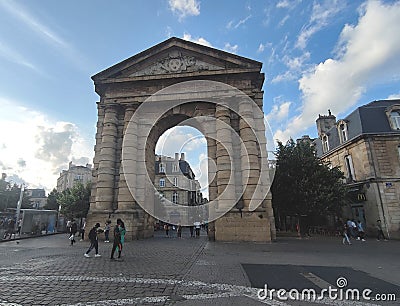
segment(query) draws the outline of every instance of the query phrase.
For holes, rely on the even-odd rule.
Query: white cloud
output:
[[[262,53],[265,49],[265,44],[264,46],[261,42],[257,50],[257,53]]]
[[[203,45],[210,47],[212,47],[211,43],[207,41],[207,40],[202,37],[194,38],[192,38],[191,34],[185,33],[184,32],[183,39],[189,41]]]
[[[78,128],[73,123],[61,122],[56,122],[48,118],[46,115],[21,106],[18,102],[8,100],[4,98],[0,98],[0,107],[2,111],[0,115],[0,130],[9,132],[0,134],[0,156],[2,170],[7,173],[8,177],[22,179],[31,188],[44,188],[49,191],[56,187],[57,179],[61,170],[67,168],[69,161],[83,157],[87,161],[92,160],[93,154],[93,144],[89,143],[80,136]]]
[[[64,48],[69,47],[68,44],[48,27],[43,24],[33,16],[24,8],[13,1],[1,1],[0,4],[11,14],[22,21],[24,23],[32,30],[39,34],[50,43],[56,45],[60,46]]]
[[[389,97],[387,99],[389,100],[400,99],[400,93],[395,94],[389,95]]]
[[[248,16],[240,20],[234,25],[234,21],[233,20],[229,21],[227,25],[226,26],[227,29],[232,29],[232,28],[236,29],[240,27],[240,26],[245,24],[252,16],[253,15],[248,15]],[[249,10],[251,9],[246,9]]]
[[[196,16],[200,14],[200,2],[199,2],[195,0],[169,0],[169,6],[172,12],[178,15],[180,20],[181,20],[187,16]]]
[[[304,52],[301,56],[292,58],[286,55],[284,56],[282,60],[285,65],[289,68],[289,70],[281,74],[276,76],[272,79],[271,83],[277,83],[285,81],[291,81],[297,79],[298,77],[304,69],[305,63],[309,60],[310,56],[310,52]]]
[[[281,27],[287,22],[285,21],[288,21],[290,17],[291,16],[287,15],[279,22],[278,26]]]
[[[85,58],[70,44],[59,35],[52,30],[51,26],[47,26],[31,13],[24,7],[14,1],[0,1],[0,5],[12,16],[20,21],[31,31],[37,34],[41,39],[41,40],[55,48],[66,58],[75,64],[76,67],[86,72],[91,65],[89,59]],[[38,68],[24,59],[22,55],[15,53],[13,57],[9,57],[9,59],[23,65],[40,72]],[[5,53],[5,48],[0,46],[0,53]],[[9,46],[8,50],[14,51]]]
[[[238,45],[236,44],[237,45],[232,45],[229,43],[225,43],[224,50],[231,53],[237,53],[238,49]]]
[[[16,50],[11,48],[10,46],[6,46],[6,45],[0,42],[0,56],[11,62],[15,63],[19,65],[27,67],[41,74],[43,73],[33,64],[22,55]]]
[[[302,2],[302,0],[290,0],[292,1],[286,0],[281,0],[276,4],[276,8],[286,9],[290,9],[288,10],[295,8],[298,4]]]
[[[185,126],[177,126],[170,129],[161,135],[157,142],[155,152],[159,155],[174,157],[174,154],[177,153],[185,152],[190,159],[190,155],[198,155],[197,151],[207,146],[206,141],[203,135],[197,130],[193,128]]]
[[[292,103],[288,101],[278,104],[274,104],[270,113],[265,116],[265,119],[269,122],[279,123],[280,122],[288,118],[289,110]]]
[[[236,29],[242,25],[244,25],[252,16],[250,15],[245,18],[240,20],[239,21],[234,27]]]
[[[303,27],[299,36],[296,43],[296,47],[303,49],[305,48],[307,44],[309,39],[316,33],[328,25],[330,20],[342,10],[345,6],[344,2],[337,0],[332,1],[330,0],[326,0],[322,2],[314,2],[312,12],[309,23]]]
[[[343,112],[354,106],[368,87],[376,84],[389,83],[395,80],[399,80],[400,62],[400,38],[398,34],[400,30],[400,1],[390,5],[386,5],[378,1],[369,1],[363,8],[357,26],[346,25],[341,34],[340,41],[340,53],[336,59],[327,59],[314,67],[311,72],[305,73],[299,81],[299,88],[302,92],[303,103],[301,114],[292,118],[286,129],[277,131],[274,137],[284,141],[295,136],[315,124],[315,120],[319,114],[326,113],[327,109],[331,109],[336,114]]]

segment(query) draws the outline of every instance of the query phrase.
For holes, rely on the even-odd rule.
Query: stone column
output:
[[[125,138],[126,133],[130,133],[130,138],[132,138],[132,143],[123,142],[124,148],[122,149],[129,153],[130,160],[131,160],[135,168],[136,164],[136,160],[137,150],[136,151],[137,143],[137,124],[133,123],[129,123],[132,116],[137,108],[138,104],[132,104],[125,108],[124,122],[123,135]],[[137,205],[129,189],[124,172],[124,168],[121,163],[120,171],[120,175],[118,199],[118,211],[130,211],[134,209]],[[135,186],[135,182],[130,182],[131,186]],[[136,173],[136,169],[132,169],[132,173]],[[130,129],[127,131],[128,124],[130,124]],[[134,176],[131,180],[135,178]]]
[[[102,134],[102,130],[104,117],[104,107],[101,106],[100,102],[97,102],[98,119],[97,124],[96,134],[95,137],[96,141],[94,149],[95,153],[95,155],[93,161],[92,180],[92,184],[90,202],[90,207],[91,205],[90,211],[95,210],[96,202],[96,193],[97,189],[96,187],[98,171],[99,163],[99,158],[101,147],[102,137],[101,139]]]
[[[239,102],[239,107],[240,123],[239,121],[240,136],[244,145],[241,150],[242,185],[246,187],[243,194],[243,200],[244,210],[248,210],[250,202],[256,188],[260,174],[259,171],[260,168],[259,163],[259,150],[257,140],[251,126],[254,127],[253,112],[252,105],[248,101],[244,100],[244,101]]]
[[[215,141],[216,136],[216,132],[215,121],[211,120],[208,124],[204,125],[204,133],[206,136],[207,144],[208,166],[208,188],[209,194],[208,198],[210,202],[216,200],[218,195],[217,184],[216,154],[217,150],[216,139]],[[208,236],[211,241],[215,241],[215,225],[214,221],[208,224]],[[215,213],[214,205],[210,205],[208,213],[209,214],[209,218],[214,219]]]
[[[218,206],[217,210],[224,210],[231,205],[235,198],[235,186],[234,177],[232,174],[234,170],[232,166],[234,161],[233,158],[234,153],[233,150],[231,130],[229,129],[231,125],[230,118],[230,111],[227,107],[220,105],[216,105],[216,134],[217,138],[216,143],[217,178]],[[223,198],[221,195],[225,191]]]
[[[118,105],[110,104],[105,106],[103,124],[101,139],[102,139],[100,151],[98,172],[96,186],[97,184],[96,201],[95,210],[100,211],[111,211],[117,209],[114,196],[115,182],[115,164],[117,140],[118,111],[117,106]]]

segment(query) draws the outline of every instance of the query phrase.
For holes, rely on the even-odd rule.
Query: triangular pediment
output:
[[[223,51],[173,37],[159,44],[125,60],[91,77],[95,82],[108,79],[134,79],[151,76],[173,75],[198,73],[202,73],[223,71],[245,70],[260,71],[262,64],[256,61]]]

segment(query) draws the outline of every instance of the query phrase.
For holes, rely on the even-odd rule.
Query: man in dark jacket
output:
[[[94,227],[90,230],[88,237],[91,243],[89,248],[84,255],[84,256],[88,258],[90,257],[89,254],[92,249],[95,248],[95,257],[99,257],[101,256],[98,252],[98,238],[97,234],[99,230],[100,224],[101,223],[96,223]]]

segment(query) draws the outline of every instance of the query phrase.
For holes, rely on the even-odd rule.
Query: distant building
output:
[[[28,195],[30,198],[29,199],[33,209],[43,209],[44,207],[47,203],[47,198],[44,189],[27,189],[26,191]]]
[[[384,228],[384,233],[392,238],[400,238],[400,100],[382,100],[372,102],[363,106],[359,107],[344,119],[336,120],[335,116],[331,114],[320,116],[316,121],[319,138],[315,140],[317,155],[333,167],[339,167],[344,173],[346,177],[345,182],[349,188],[348,196],[350,203],[345,210],[345,217],[352,218],[362,221],[364,225],[370,233],[375,233],[376,220],[380,219]]]
[[[92,167],[90,164],[86,164],[86,166],[79,166],[75,165],[70,161],[68,170],[63,170],[60,174],[59,178],[57,180],[57,191],[60,192],[64,191],[64,190],[72,188],[76,183],[81,183],[84,185],[92,181]]]
[[[188,206],[193,206],[200,205],[206,202],[202,195],[201,191],[200,183],[195,179],[195,175],[192,170],[189,164],[185,159],[185,155],[183,152],[179,158],[179,153],[175,153],[175,157],[173,159],[172,157],[156,155],[155,160],[155,184],[154,184],[160,195],[160,200],[167,204],[166,199],[173,203]],[[170,221],[173,222],[174,218],[174,209],[172,205],[168,209],[168,205],[166,205],[168,211],[166,212]]]

